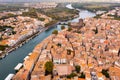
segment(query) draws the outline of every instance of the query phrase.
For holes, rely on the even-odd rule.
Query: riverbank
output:
[[[75,17],[74,16],[78,15],[79,13],[80,12],[74,9],[71,10],[71,9],[64,7],[55,7],[57,8],[47,9],[43,9],[39,10],[39,8],[37,11],[46,15],[52,18],[53,20],[58,21],[66,21],[71,18],[71,19]]]
[[[83,10],[87,9],[86,10],[96,13],[95,12],[100,10],[101,11],[108,11],[112,9],[114,9],[114,7],[116,7],[120,6],[119,3],[103,3],[97,2],[99,3],[92,2],[94,3],[76,3],[72,5],[74,8],[85,9]]]
[[[10,47],[6,50],[5,49],[4,53],[2,53],[1,57],[0,55],[0,59],[1,59],[7,56],[8,54],[9,56],[9,53],[20,47],[26,43],[30,40],[37,36],[38,35],[42,32],[48,29],[49,28],[43,28],[43,29],[33,34],[22,40],[16,44]]]
[[[45,31],[52,27],[57,25],[60,21],[57,22],[51,25],[46,27],[39,31],[30,36],[29,36],[26,38],[22,40],[13,46],[12,46],[6,50],[5,50],[3,54],[2,52],[2,56],[1,54],[0,59],[2,59],[6,57],[8,54],[9,56],[9,53],[24,45],[25,44],[30,40],[34,38],[40,34],[40,33]]]

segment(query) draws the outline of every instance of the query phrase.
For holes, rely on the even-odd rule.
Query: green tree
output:
[[[57,46],[60,47],[63,45],[60,43],[58,43]]]
[[[85,78],[85,73],[84,75],[83,71],[79,77],[80,78]]]
[[[2,37],[0,35],[0,40],[2,40]]]
[[[38,20],[43,21],[45,21],[45,18],[38,18]]]
[[[69,78],[69,79],[74,77],[78,75],[75,73],[71,73],[71,74],[66,77]]]
[[[93,30],[95,33],[96,35],[98,32],[98,28],[96,27],[97,28]]]
[[[8,17],[14,17],[17,16],[11,13],[8,13]]]
[[[50,23],[45,24],[45,28],[46,27],[52,26],[52,25],[57,23],[57,20],[53,20],[49,22]]]
[[[38,16],[36,10],[37,9],[31,8],[30,7],[29,12],[24,12],[23,11],[22,16],[27,16],[33,18],[38,18]]]
[[[71,26],[71,23],[69,21],[68,26]]]
[[[73,29],[70,27],[69,26],[68,31],[71,31]]]
[[[102,69],[102,74],[106,76],[108,79],[110,77],[108,71],[109,70]]]
[[[16,34],[16,31],[12,31],[12,34]]]
[[[70,55],[71,55],[71,52],[73,52],[69,49],[67,49],[67,54]]]
[[[52,33],[52,34],[56,34],[57,35],[58,34],[58,30],[54,30]]]
[[[62,31],[64,28],[65,30],[65,26],[61,26]]]
[[[9,46],[7,45],[0,45],[0,50],[3,51]]]
[[[81,68],[79,65],[76,65],[75,68],[76,72],[79,73]]]
[[[45,63],[45,74],[47,74],[45,75],[52,74],[53,68],[54,65],[53,65],[52,61],[49,61]]]

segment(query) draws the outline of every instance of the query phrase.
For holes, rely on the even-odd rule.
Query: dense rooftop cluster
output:
[[[106,18],[113,19],[120,20],[120,7],[117,7],[107,12],[105,11],[99,11],[98,14],[100,14],[101,19],[102,18]],[[98,15],[98,16],[99,16],[100,15]]]
[[[1,36],[3,39],[1,42],[1,43],[5,41],[6,43],[3,44],[13,45],[15,42],[15,41],[19,41],[18,40],[23,38],[27,36],[32,34],[41,28],[43,26],[39,26],[41,25],[41,22],[35,19],[29,17],[25,17],[20,16],[16,17],[10,18],[4,20],[0,20],[0,25],[4,27],[5,26],[10,26],[15,29],[13,30],[17,33],[13,35],[9,35],[8,31],[9,33],[9,29],[6,31],[1,31],[0,34],[1,32]]]
[[[4,47],[6,46],[7,48],[7,46],[12,47],[10,46],[18,45],[18,43],[19,43],[33,35],[37,33],[42,29],[43,29],[44,23],[44,22],[38,20],[33,18],[28,17],[16,16],[18,17],[13,17],[5,19],[0,20],[0,55],[3,54],[3,51],[10,51],[8,50],[10,49],[6,50],[8,49]]]
[[[30,7],[37,8],[41,8],[39,9],[48,8],[53,8],[57,7],[58,4],[54,2],[43,2],[39,3],[25,3],[24,5],[27,7],[32,6]]]
[[[120,25],[120,21],[114,20],[98,19],[90,18],[89,18],[84,20],[85,26],[80,29],[79,29],[75,27],[70,31],[66,30],[66,29],[62,31],[57,34],[53,34],[37,45],[29,57],[25,60],[23,64],[23,68],[14,76],[13,80],[28,80],[26,79],[35,80],[84,80],[119,80],[120,78]]]

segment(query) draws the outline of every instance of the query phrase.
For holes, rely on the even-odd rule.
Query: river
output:
[[[58,25],[54,26],[45,31],[41,33],[37,36],[31,40],[29,41],[21,47],[17,49],[16,50],[11,52],[12,53],[8,53],[10,54],[1,60],[0,61],[0,80],[4,80],[7,75],[11,73],[15,73],[14,68],[18,63],[23,62],[23,59],[31,52],[32,52],[35,46],[47,37],[52,33],[52,31],[56,29],[60,31],[61,29],[61,25]],[[79,16],[79,17],[72,20],[70,21],[73,22],[79,22],[77,21],[81,18],[83,18],[83,19],[87,17],[91,17],[95,16],[95,14],[86,10],[82,10],[84,11],[80,11]]]

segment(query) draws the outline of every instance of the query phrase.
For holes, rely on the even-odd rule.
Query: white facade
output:
[[[56,64],[64,64],[68,61],[64,58],[62,59],[53,59],[53,63]]]
[[[8,40],[9,42],[10,43],[7,45],[12,46],[15,44],[16,44],[16,40]]]

